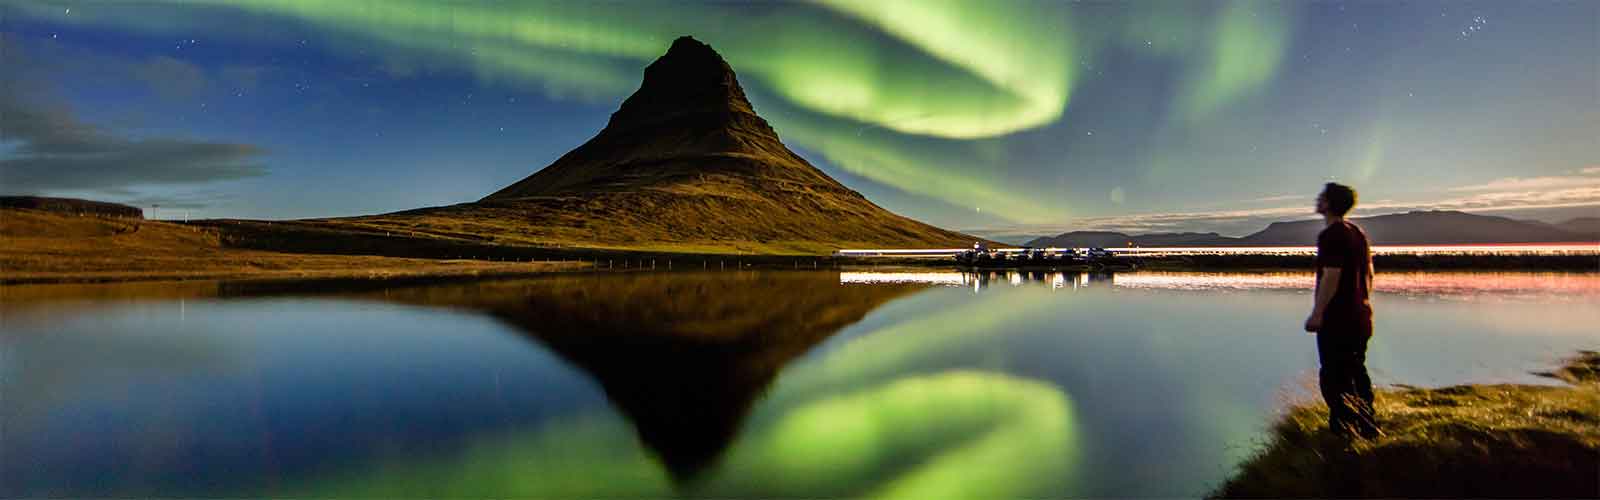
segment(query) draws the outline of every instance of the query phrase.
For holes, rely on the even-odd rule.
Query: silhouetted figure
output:
[[[1369,294],[1373,272],[1368,238],[1361,228],[1345,219],[1345,215],[1356,204],[1356,193],[1351,187],[1328,182],[1317,200],[1316,210],[1326,220],[1326,228],[1319,234],[1315,264],[1317,277],[1314,308],[1305,324],[1305,331],[1316,333],[1320,366],[1319,385],[1330,412],[1329,427],[1332,432],[1343,436],[1358,435],[1369,438],[1379,435],[1373,408],[1374,398],[1371,382],[1364,364],[1367,346],[1373,330]]]

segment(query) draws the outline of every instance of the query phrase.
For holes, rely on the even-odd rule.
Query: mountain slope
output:
[[[889,212],[832,179],[785,147],[769,124],[755,113],[729,65],[711,47],[685,36],[646,69],[642,86],[621,105],[598,135],[541,170],[474,203],[320,222],[356,229],[488,239],[496,243],[699,252],[826,253],[842,247],[942,247],[970,245],[976,238],[924,224]]]

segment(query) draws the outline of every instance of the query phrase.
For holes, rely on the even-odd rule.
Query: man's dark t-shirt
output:
[[[1341,269],[1338,287],[1323,314],[1323,333],[1370,336],[1372,332],[1372,312],[1369,300],[1368,279],[1370,258],[1369,243],[1365,233],[1357,226],[1346,220],[1326,227],[1318,236],[1316,265],[1317,281],[1320,285],[1324,267],[1336,267]]]

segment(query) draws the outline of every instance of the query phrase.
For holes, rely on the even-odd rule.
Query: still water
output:
[[[1190,496],[1203,494],[1264,439],[1264,428],[1287,402],[1314,397],[1315,339],[1299,330],[1311,301],[1307,274],[1133,273],[1110,275],[829,272],[729,272],[587,275],[342,292],[258,290],[218,284],[0,287],[0,496],[591,497],[910,497]],[[1368,360],[1376,382],[1430,386],[1490,382],[1551,383],[1532,374],[1578,349],[1598,347],[1593,325],[1600,324],[1600,274],[1466,273],[1383,273],[1377,282],[1376,329]]]

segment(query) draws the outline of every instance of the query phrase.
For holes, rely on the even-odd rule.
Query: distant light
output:
[[[840,284],[880,284],[903,283],[916,283],[949,286],[963,286],[967,283],[966,274],[954,272],[841,272],[839,279]]]

